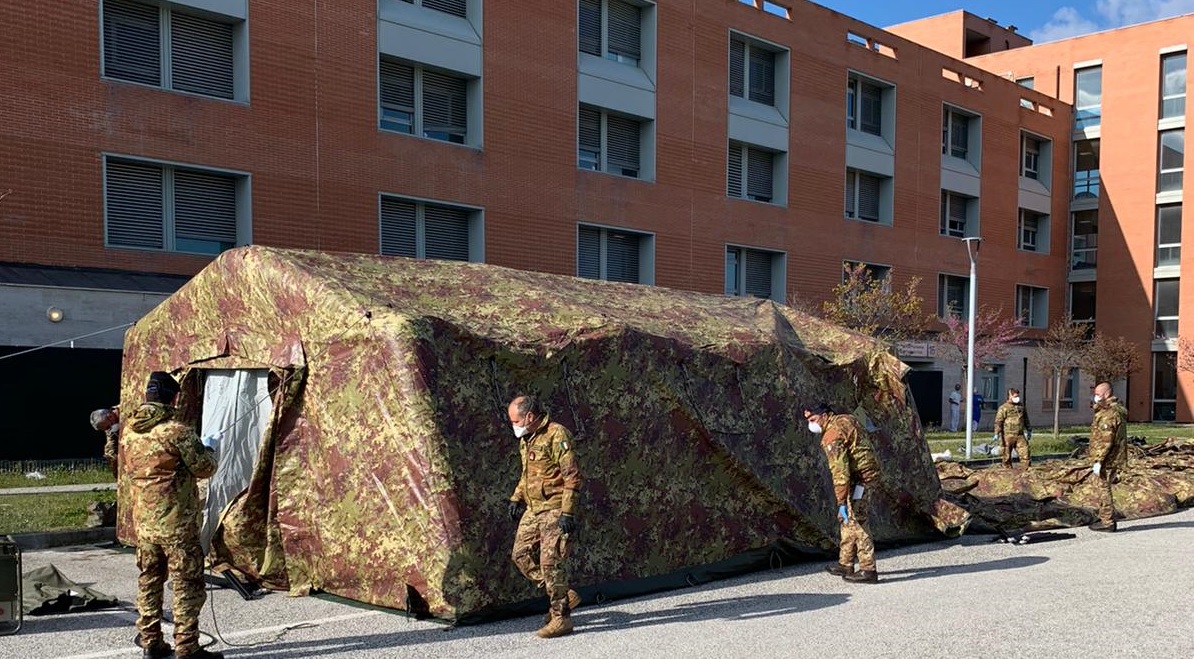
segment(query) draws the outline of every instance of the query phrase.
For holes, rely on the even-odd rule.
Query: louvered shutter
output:
[[[171,88],[226,99],[234,99],[234,75],[233,26],[173,11],[170,16],[171,36]]]
[[[469,219],[470,211],[466,209],[435,205],[426,205],[424,209],[424,253],[426,258],[465,261],[469,261]]]
[[[579,109],[578,126],[578,149],[596,154],[596,168],[600,170],[601,134],[601,113],[594,109],[582,107]]]
[[[577,276],[592,279],[601,279],[600,257],[601,229],[590,227],[582,226],[578,228],[577,249]]]
[[[967,198],[956,195],[951,195],[949,201],[949,210],[950,218],[956,221],[964,224],[967,218]]]
[[[609,115],[606,119],[607,123],[607,141],[608,151],[607,166],[612,173],[636,177],[638,176],[640,159],[640,123],[632,119]]]
[[[459,138],[458,140],[449,140],[462,142],[467,130],[467,82],[462,79],[424,70],[423,75],[423,128],[425,136],[438,137],[430,133],[442,133]]]
[[[415,109],[414,78],[414,71],[412,67],[392,61],[382,59],[379,64],[379,89],[382,112],[382,128],[409,133],[413,132],[413,122]]]
[[[618,0],[608,0],[608,34],[609,43],[608,48],[611,53],[637,60],[641,59],[641,11],[640,7]]]
[[[774,158],[772,153],[752,148],[747,148],[747,193],[749,197],[758,201],[771,202],[773,195],[773,166]]]
[[[639,283],[639,244],[640,238],[635,235],[606,231],[606,280],[634,283]]]
[[[745,250],[745,295],[763,298],[770,298],[772,294],[771,269],[771,254],[750,250]]]
[[[856,183],[857,173],[853,170],[847,170],[846,178],[845,197],[845,214],[849,217],[856,217],[857,210],[855,201],[856,197]]]
[[[768,105],[775,105],[775,52],[752,47],[749,54],[750,66],[750,100]]]
[[[580,0],[578,11],[578,35],[579,51],[597,56],[602,56],[602,25],[601,10],[602,0]]]
[[[745,60],[746,42],[736,38],[731,38],[729,52],[729,80],[730,94],[734,96],[745,97]]]
[[[728,153],[727,195],[734,197],[744,197],[743,184],[743,168],[742,147],[734,143],[730,143]]]
[[[176,247],[179,251],[217,252],[234,247],[237,243],[236,200],[236,180],[232,177],[185,170],[174,170],[174,228]]]
[[[861,86],[860,121],[860,129],[864,132],[877,135],[881,135],[882,125],[882,89],[874,85],[863,82]]]
[[[968,150],[968,139],[969,123],[967,118],[963,115],[951,112],[951,153],[954,157],[965,158]]]
[[[858,191],[858,216],[862,219],[877,221],[880,217],[880,193],[881,181],[879,177],[859,172]]]
[[[380,253],[383,255],[413,257],[417,257],[416,236],[416,203],[396,199],[384,198],[381,202],[380,223]]]
[[[463,18],[467,16],[467,4],[466,0],[423,0],[422,5],[423,7]]]
[[[103,21],[104,75],[116,79],[158,86],[162,84],[161,67],[160,11],[158,7],[119,0],[108,0],[104,5]]]
[[[109,161],[106,167],[106,243],[112,246],[162,249],[164,245],[163,216],[163,172],[161,167],[129,163]]]

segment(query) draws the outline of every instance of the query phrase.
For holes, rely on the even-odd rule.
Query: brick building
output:
[[[0,355],[73,338],[74,343],[0,361],[5,412],[40,418],[69,411],[70,432],[91,443],[84,413],[115,398],[122,325],[139,317],[224,248],[249,244],[471,260],[511,267],[703,291],[819,303],[840,279],[843,262],[862,262],[900,282],[917,276],[929,308],[965,310],[970,262],[960,237],[982,236],[978,301],[1026,318],[1029,339],[1067,309],[1070,245],[1073,110],[1065,90],[1017,85],[998,58],[1050,50],[965,13],[957,22],[963,50],[930,47],[813,4],[730,0],[528,0],[516,4],[473,0],[342,0],[336,3],[223,0],[54,2],[0,6],[7,35],[0,47],[0,178],[0,274]],[[961,372],[921,344],[904,348],[923,418],[934,423],[946,415],[945,395]],[[1029,402],[1044,407],[1050,395],[1027,364],[1027,347],[985,369],[979,381],[994,404],[1007,386],[1025,386]],[[1102,278],[1141,273],[1132,260],[1110,269],[1102,197]],[[1138,405],[1133,379],[1133,414],[1145,419],[1151,400]]]

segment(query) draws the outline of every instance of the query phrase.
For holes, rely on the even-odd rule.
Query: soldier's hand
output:
[[[1095,462],[1092,466],[1092,472],[1097,476],[1101,476],[1101,462]]]
[[[838,506],[838,516],[843,523],[847,523],[849,521],[849,517],[847,505],[843,504]]]
[[[524,512],[526,507],[524,503],[520,501],[510,501],[508,505],[508,516],[513,520],[517,520],[521,518]]]
[[[561,533],[566,535],[573,533],[576,529],[576,525],[574,517],[569,514],[562,514],[559,519],[558,526]]]

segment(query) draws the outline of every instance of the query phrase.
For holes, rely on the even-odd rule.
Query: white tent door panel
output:
[[[226,506],[237,496],[247,488],[257,460],[262,438],[272,413],[272,402],[268,390],[268,369],[253,370],[209,370],[205,372],[201,428],[201,435],[217,434],[221,439],[218,450],[218,468],[209,483],[200,540],[205,554],[210,548],[211,541]]]

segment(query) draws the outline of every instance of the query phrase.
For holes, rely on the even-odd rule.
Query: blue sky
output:
[[[1194,12],[1194,0],[894,0],[813,0],[822,5],[880,27],[961,9],[981,16],[994,18],[1002,25],[1016,25],[1019,31],[1038,43]]]

